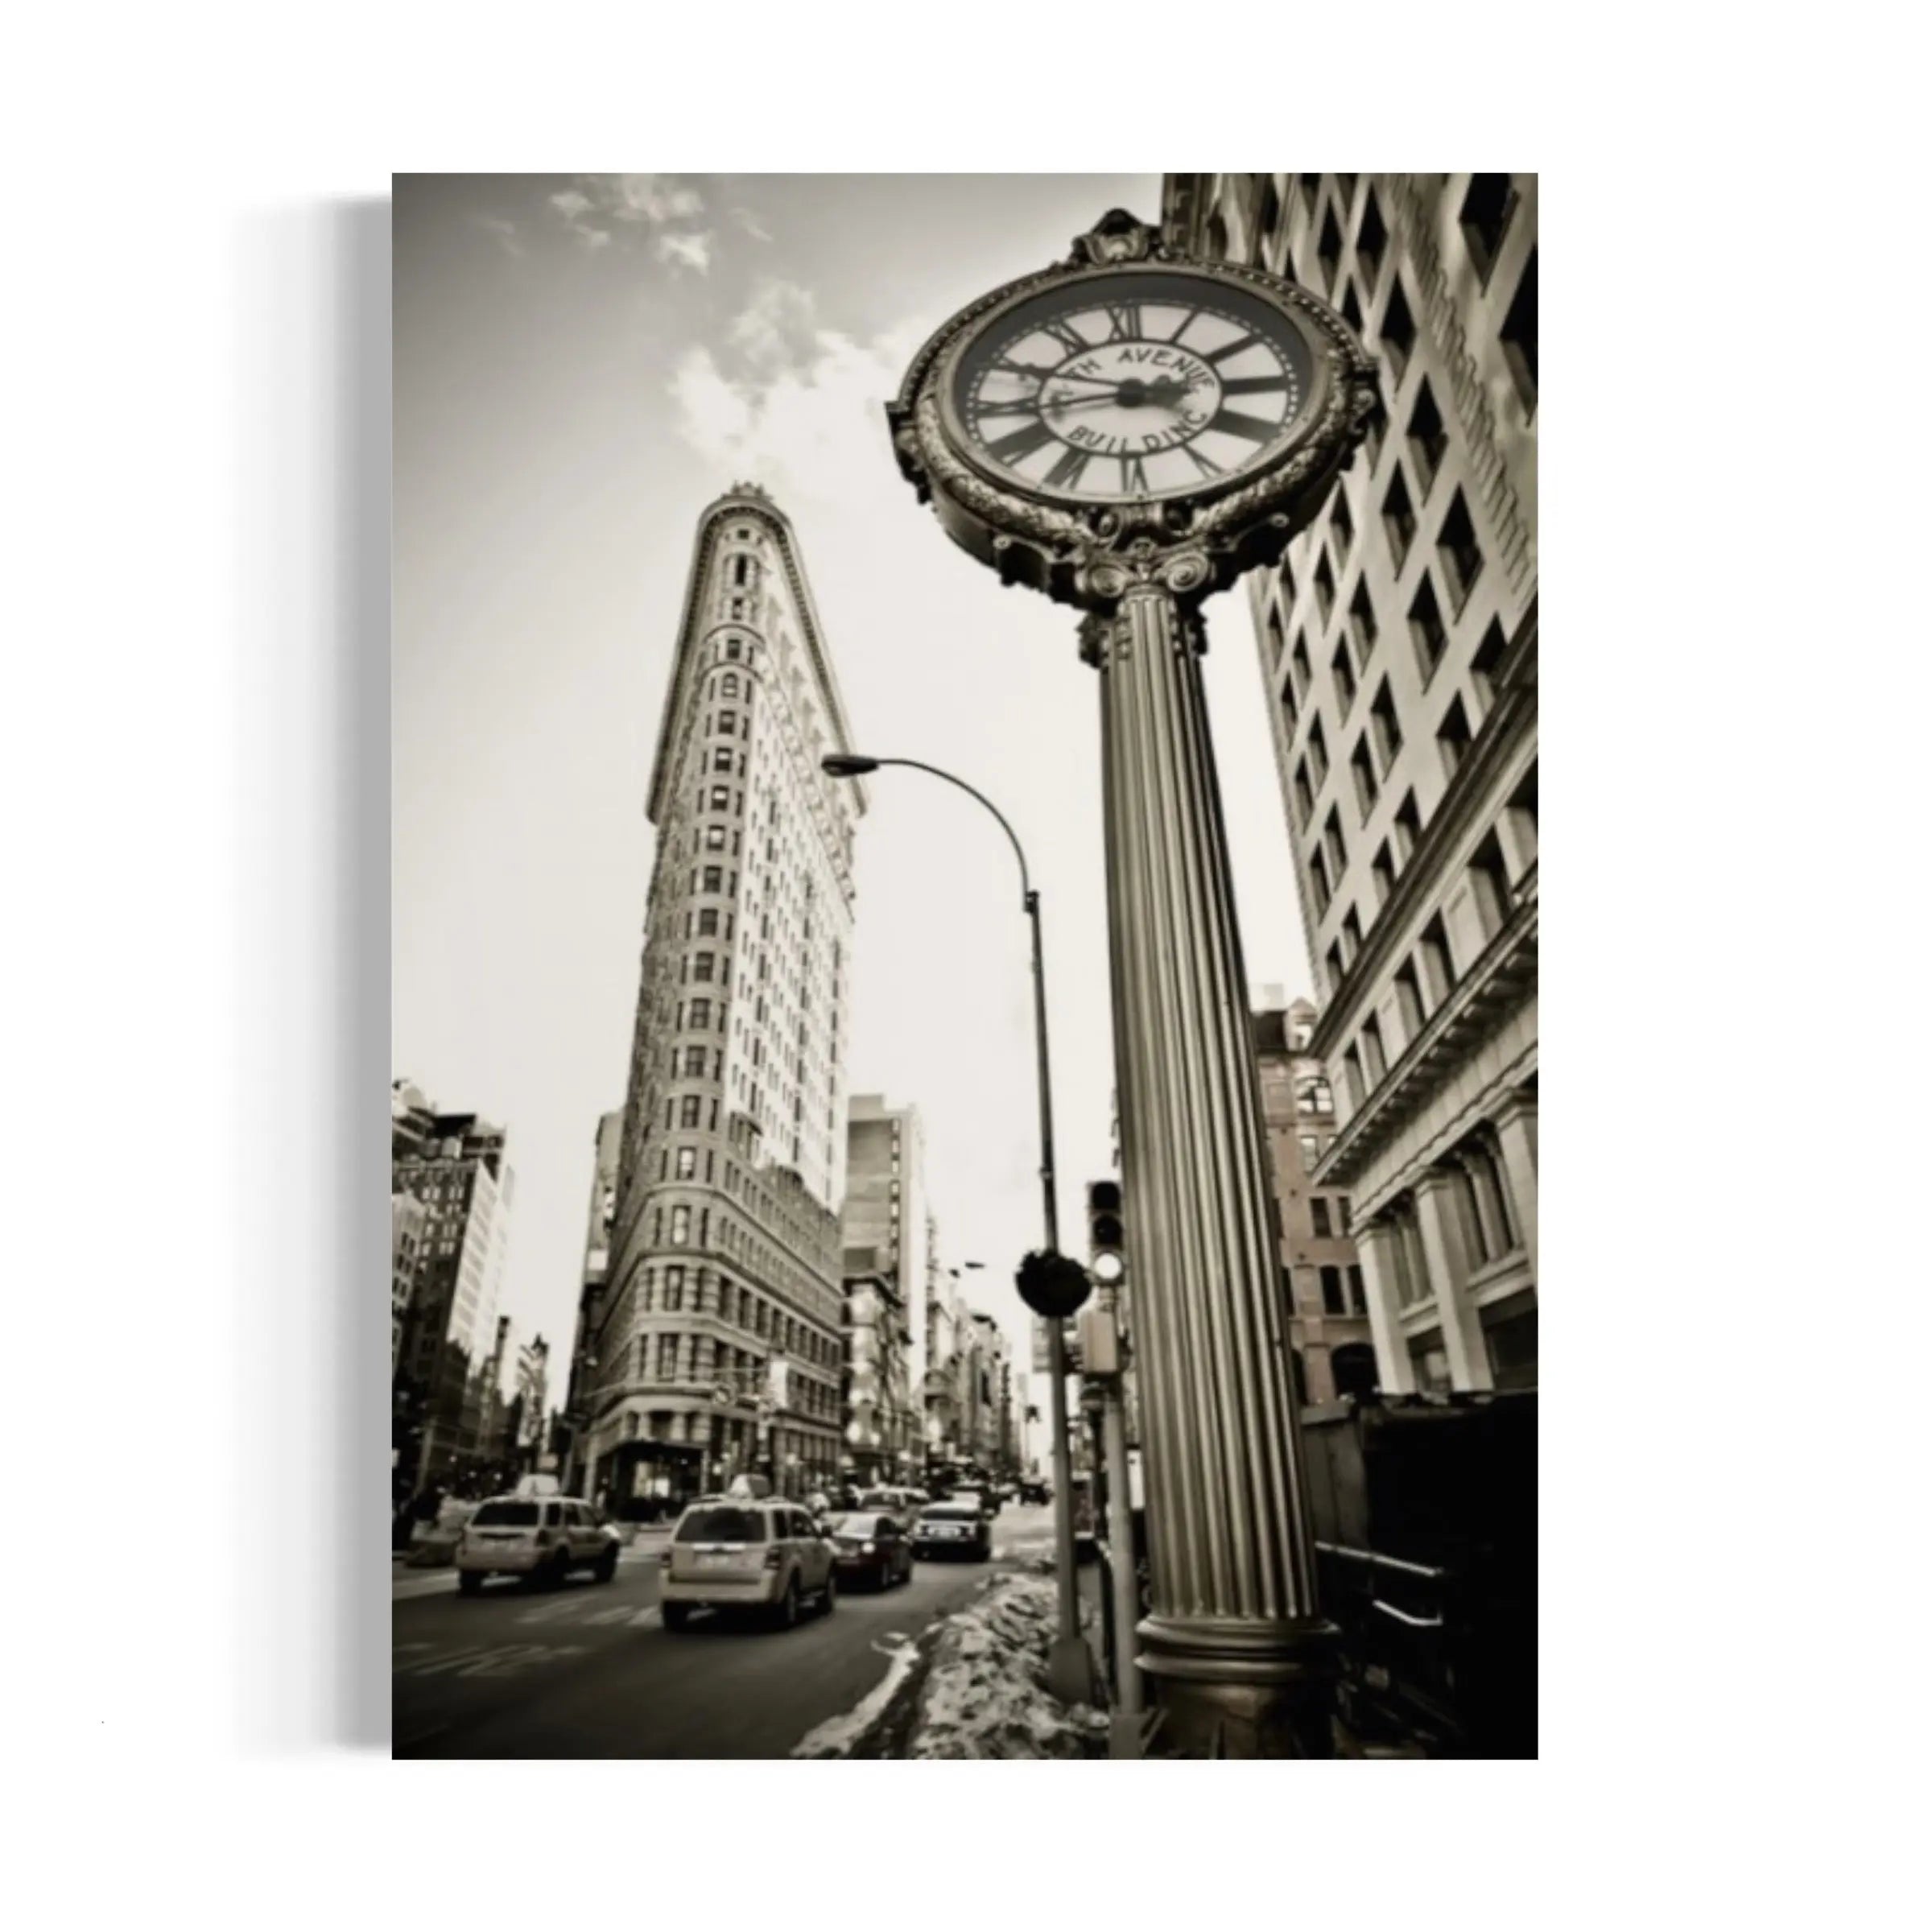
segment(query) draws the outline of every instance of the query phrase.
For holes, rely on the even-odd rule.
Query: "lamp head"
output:
[[[879,766],[879,760],[855,753],[833,753],[821,758],[821,769],[829,776],[844,778],[854,778],[876,771]]]

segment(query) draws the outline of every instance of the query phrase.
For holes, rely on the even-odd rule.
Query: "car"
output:
[[[1018,1487],[1018,1498],[1022,1505],[1044,1505],[1051,1501],[1051,1492],[1049,1485],[1042,1480],[1029,1480],[1022,1482]]]
[[[588,1570],[600,1583],[611,1582],[616,1575],[621,1543],[617,1533],[592,1505],[566,1496],[500,1496],[483,1501],[468,1519],[456,1544],[453,1558],[462,1594],[475,1595],[491,1575],[514,1575],[535,1586],[558,1587],[572,1571]]]
[[[929,1499],[924,1492],[905,1486],[875,1486],[861,1492],[855,1507],[861,1511],[881,1512],[893,1516],[902,1525],[910,1524]]]
[[[976,1501],[967,1501],[957,1496],[927,1506],[921,1513],[913,1530],[912,1544],[914,1557],[959,1556],[984,1562],[991,1558],[991,1525]]]
[[[947,1500],[951,1503],[972,1506],[984,1517],[990,1518],[997,1511],[998,1506],[988,1492],[976,1487],[955,1488]]]
[[[881,1591],[912,1579],[914,1563],[912,1545],[903,1524],[894,1513],[862,1511],[835,1515],[828,1525],[835,1554],[835,1568],[841,1583],[864,1581]]]
[[[667,1631],[682,1632],[698,1609],[719,1612],[746,1609],[761,1613],[781,1629],[795,1626],[808,1600],[824,1615],[836,1608],[837,1580],[833,1546],[819,1534],[804,1508],[782,1498],[735,1498],[696,1502],[682,1513],[662,1558],[661,1617]]]

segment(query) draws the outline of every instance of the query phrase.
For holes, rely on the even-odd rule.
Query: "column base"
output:
[[[1339,1631],[1324,1618],[1296,1623],[1262,1623],[1244,1620],[1183,1620],[1150,1616],[1137,1626],[1142,1645],[1138,1660],[1152,1700],[1163,1714],[1160,1748],[1187,1757],[1273,1758],[1334,1757],[1333,1717],[1339,1665]]]

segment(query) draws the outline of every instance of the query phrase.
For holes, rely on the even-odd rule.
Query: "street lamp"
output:
[[[1095,1692],[1092,1657],[1079,1633],[1066,1383],[1067,1367],[1063,1323],[1056,1319],[1047,1323],[1055,1501],[1055,1529],[1059,1604],[1058,1630],[1048,1661],[1048,1688],[1062,1703],[1092,1702]],[[821,758],[821,770],[833,778],[855,778],[889,766],[922,770],[966,793],[995,818],[1013,849],[1021,873],[1023,909],[1030,922],[1034,985],[1045,1253],[1058,1253],[1057,1213],[1048,1043],[1039,894],[1032,886],[1024,851],[1008,819],[981,792],[949,772],[916,760],[833,753]]]

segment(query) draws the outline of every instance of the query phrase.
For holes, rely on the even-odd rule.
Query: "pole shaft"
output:
[[[1323,1755],[1334,1631],[1319,1616],[1306,1490],[1290,1376],[1279,1243],[1245,976],[1193,625],[1165,588],[1143,583],[1127,590],[1100,654],[1104,816],[1123,1169],[1133,1231],[1134,1303],[1152,1589],[1139,1662],[1178,1741],[1233,1755]]]
[[[1141,1681],[1137,1658],[1136,1627],[1138,1621],[1138,1595],[1123,1388],[1120,1377],[1109,1377],[1103,1382],[1102,1430],[1108,1487],[1108,1534],[1112,1554],[1111,1575],[1115,1638],[1115,1712],[1121,1716],[1137,1716],[1142,1709]],[[1117,1317],[1118,1297],[1111,1297]]]

